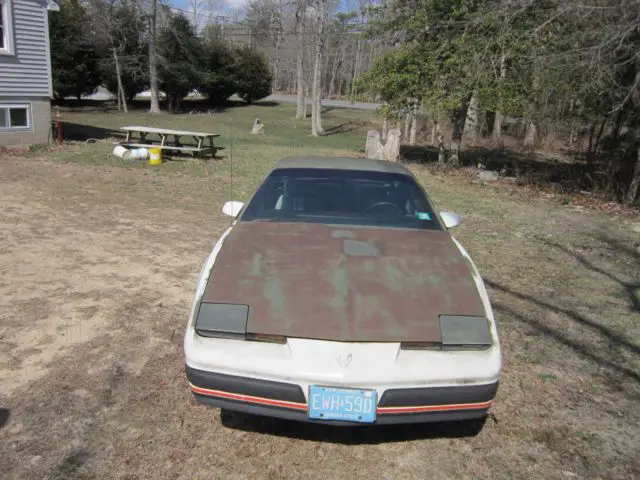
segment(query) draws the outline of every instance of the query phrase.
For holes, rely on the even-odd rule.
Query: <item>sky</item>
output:
[[[230,15],[239,10],[244,11],[251,0],[168,0],[168,2],[175,7],[183,10],[192,11],[195,3],[206,11],[210,11],[222,15]],[[355,9],[358,3],[358,0],[339,0],[339,6],[338,10],[343,11],[347,11]]]

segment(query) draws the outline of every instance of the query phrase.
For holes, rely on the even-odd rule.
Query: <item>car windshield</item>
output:
[[[275,221],[319,223],[443,230],[424,192],[412,177],[403,174],[382,172],[333,169],[287,168],[274,170],[265,180],[243,213],[240,221]]]

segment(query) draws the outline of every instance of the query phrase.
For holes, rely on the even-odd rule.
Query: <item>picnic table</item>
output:
[[[160,148],[164,150],[186,152],[190,152],[195,156],[207,154],[215,155],[217,149],[214,145],[214,138],[220,136],[220,134],[158,128],[143,126],[125,126],[120,129],[127,132],[125,141],[119,142],[119,145],[130,147],[147,148],[151,146]],[[191,137],[196,141],[197,146],[189,145],[185,145],[180,141],[181,137]],[[153,140],[147,138],[149,134],[160,136],[159,140]],[[139,139],[133,139],[134,134],[138,135]]]

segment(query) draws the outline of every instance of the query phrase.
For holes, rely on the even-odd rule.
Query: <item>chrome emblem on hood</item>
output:
[[[344,356],[340,356],[336,358],[337,363],[343,368],[348,368],[352,361],[352,355],[350,352],[348,355]]]

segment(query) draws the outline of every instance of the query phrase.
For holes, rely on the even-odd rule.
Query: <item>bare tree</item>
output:
[[[316,13],[316,28],[314,68],[313,72],[312,91],[312,136],[317,136],[324,133],[321,118],[321,110],[322,88],[321,80],[325,41],[325,29],[327,24],[329,11],[329,0],[316,0],[314,5]]]
[[[625,201],[630,204],[634,202],[638,195],[638,192],[640,188],[640,147],[638,147],[637,152],[636,162],[632,176],[631,182],[626,194]]]
[[[417,116],[420,108],[420,104],[418,100],[415,100],[411,107],[411,120],[409,134],[409,145],[415,145],[416,141],[417,127]]]
[[[219,15],[223,8],[224,4],[224,0],[187,0],[185,10],[189,13],[188,17],[197,33],[201,32],[204,26],[213,22],[219,20]]]
[[[297,94],[297,101],[296,118],[301,119],[306,117],[305,98],[304,65],[304,54],[305,14],[307,7],[307,0],[297,0],[295,16],[296,20],[295,26],[297,38],[296,59]]]
[[[158,0],[151,0],[151,9],[149,17],[149,77],[151,97],[150,113],[160,113],[158,81],[158,56],[156,39],[157,41],[157,6]]]
[[[114,32],[123,30],[114,17],[114,10],[116,7],[116,0],[94,0],[86,6],[91,9],[91,13],[94,19],[92,32],[97,45],[100,45],[108,51],[110,50],[116,72],[117,86],[117,99],[118,109],[128,113],[126,97],[122,81],[121,66],[118,50],[120,43],[115,37]]]
[[[499,143],[501,142],[503,117],[502,111],[496,110],[494,119],[493,132],[493,138],[495,142]],[[500,80],[503,81],[506,75],[506,56],[503,52],[500,58]]]
[[[270,17],[270,34],[271,40],[274,50],[273,73],[273,81],[272,88],[274,93],[278,91],[281,56],[281,50],[284,39],[284,27],[285,3],[281,0],[276,0],[271,8]]]
[[[113,45],[112,50],[113,54],[117,80],[118,88],[118,96],[117,94],[119,110],[121,107],[126,114],[128,111],[126,96],[123,85],[122,80],[119,58],[117,52],[117,48]]]

